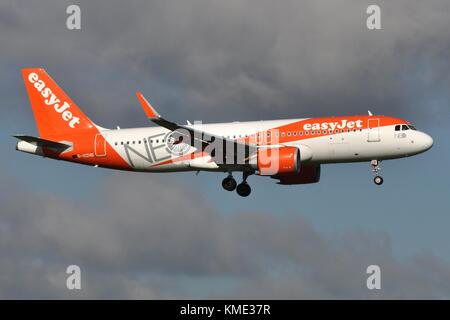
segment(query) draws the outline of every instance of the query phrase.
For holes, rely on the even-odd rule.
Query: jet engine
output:
[[[316,164],[303,164],[299,173],[282,173],[274,175],[271,178],[279,180],[278,184],[285,185],[307,184],[319,182],[321,173],[321,168],[319,164],[315,165]]]
[[[300,154],[300,150],[296,147],[285,146],[287,147],[267,148],[262,148],[258,149],[255,157],[250,160],[250,164],[252,168],[258,170],[260,175],[266,176],[270,176],[280,174],[298,174],[300,171],[300,161],[301,159]]]

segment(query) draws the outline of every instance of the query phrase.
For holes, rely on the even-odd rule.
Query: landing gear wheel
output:
[[[248,184],[247,182],[243,182],[237,186],[236,190],[239,196],[245,197],[249,196],[251,192],[251,188]]]
[[[372,170],[375,176],[373,180],[376,185],[380,185],[383,184],[383,178],[379,175],[380,169],[380,165],[381,161],[377,160],[372,160],[371,162]]]
[[[233,191],[235,190],[237,185],[236,180],[231,176],[229,176],[222,180],[222,186],[225,190],[229,191]]]
[[[383,178],[380,176],[375,176],[373,180],[376,185],[382,185],[383,183]]]

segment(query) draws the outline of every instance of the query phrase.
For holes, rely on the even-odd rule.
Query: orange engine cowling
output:
[[[286,185],[305,184],[315,183],[319,182],[321,174],[321,168],[319,164],[315,165],[311,164],[303,164],[301,168],[301,172],[292,174],[279,174],[272,176],[273,179],[277,179],[279,180],[278,184]]]
[[[294,174],[300,172],[300,150],[296,147],[282,147],[278,148],[262,148],[258,149],[256,156],[250,162],[251,166],[259,171],[259,175],[270,176],[280,174]]]

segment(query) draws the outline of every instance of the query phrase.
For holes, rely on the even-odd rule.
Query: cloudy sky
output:
[[[116,1],[0,0],[0,134],[0,298],[338,298],[450,298],[449,170],[450,72],[450,3],[446,0],[417,1],[313,0],[309,1],[223,0]],[[249,177],[254,192],[246,200],[221,189],[222,174],[205,173],[153,174],[124,173],[67,164],[16,152],[12,133],[37,134],[20,72],[21,67],[44,67],[94,121],[103,127],[149,126],[133,95],[136,90],[144,91],[161,113],[177,121],[225,121],[356,114],[371,112],[405,118],[434,137],[435,145],[429,152],[414,158],[383,162],[384,186],[374,186],[369,164],[325,165],[320,185],[281,187],[268,178]],[[68,291],[65,286],[66,267],[74,263],[82,267],[82,291]],[[381,8],[382,30],[370,31],[365,27],[367,5],[378,4]],[[69,31],[66,27],[66,6],[76,3],[81,6],[81,31]],[[381,266],[382,290],[366,289],[366,268],[373,263]]]

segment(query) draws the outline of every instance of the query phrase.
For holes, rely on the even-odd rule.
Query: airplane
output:
[[[140,92],[135,93],[147,118],[157,126],[144,128],[108,129],[95,125],[42,68],[24,68],[22,73],[40,137],[25,135],[14,135],[19,139],[16,150],[53,159],[112,169],[143,172],[211,171],[226,173],[221,186],[228,191],[236,191],[241,197],[247,197],[252,191],[246,179],[251,175],[269,176],[282,185],[310,184],[320,182],[321,164],[338,163],[370,162],[374,176],[373,180],[376,185],[382,185],[383,179],[379,173],[381,161],[412,156],[429,150],[433,145],[433,139],[427,134],[418,130],[408,121],[393,117],[372,114],[357,116],[345,116],[201,124],[195,123],[180,124],[163,118]],[[242,172],[242,182],[238,184],[233,176],[234,172]]]

